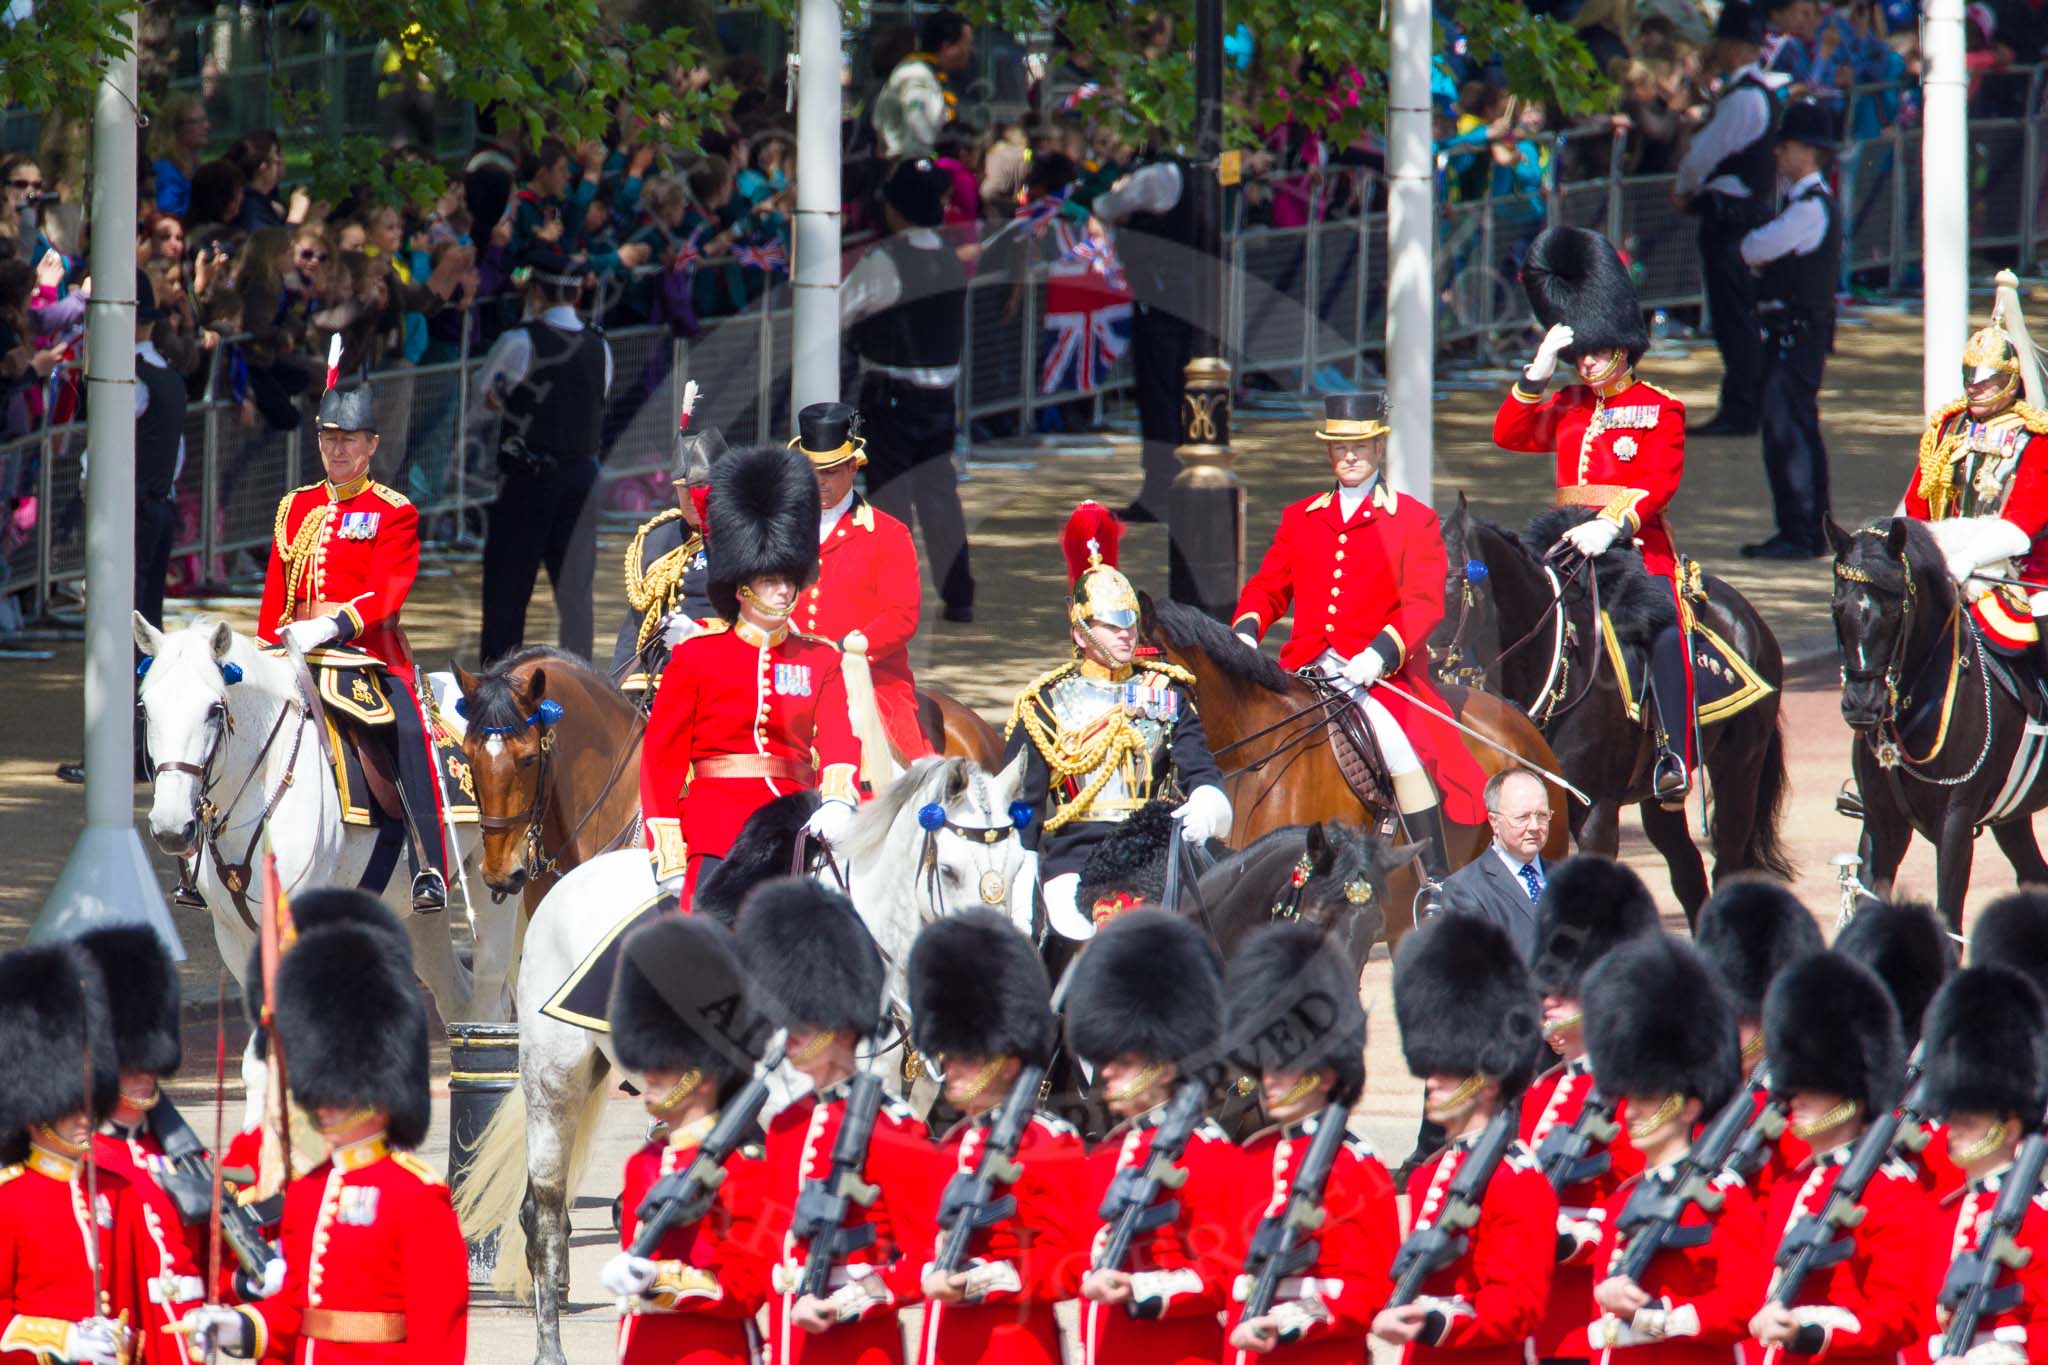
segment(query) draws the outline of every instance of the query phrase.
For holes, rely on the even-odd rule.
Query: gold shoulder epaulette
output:
[[[1182,666],[1163,660],[1136,659],[1134,663],[1137,668],[1162,674],[1175,681],[1191,687],[1196,685],[1196,678],[1189,670]]]
[[[1674,402],[1683,402],[1676,395],[1656,384],[1639,378],[1637,382],[1643,386],[1650,389],[1661,396]]]
[[[2018,416],[2030,434],[2048,434],[2048,411],[2034,407],[2024,402],[2016,402],[2011,411]]]
[[[410,500],[407,496],[388,486],[373,480],[370,487],[375,494],[390,505],[402,507],[411,505]]]
[[[424,1184],[431,1185],[438,1185],[443,1183],[442,1177],[430,1166],[410,1151],[392,1151],[391,1157],[395,1164],[412,1174]]]
[[[22,1176],[26,1169],[25,1165],[18,1163],[0,1167],[0,1187]]]
[[[1074,662],[1068,661],[1038,676],[1021,689],[1014,700],[1011,713],[1004,726],[1004,738],[1006,743],[1030,705],[1038,702],[1040,691],[1076,668]]]
[[[799,631],[792,628],[789,633],[789,637],[828,647],[836,653],[844,653],[841,644],[826,637]]]
[[[732,627],[731,623],[722,617],[699,618],[696,623],[698,627],[698,635],[713,635],[730,631]]]
[[[1952,479],[1949,467],[1952,452],[1960,446],[1960,433],[1942,434],[1950,419],[1966,409],[1967,399],[1960,398],[1940,408],[1930,416],[1922,434],[1916,457],[1919,495],[1926,504],[1932,518],[1939,519],[1944,516],[1951,496]]]

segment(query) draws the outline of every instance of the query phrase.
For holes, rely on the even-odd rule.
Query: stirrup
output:
[[[1411,916],[1414,924],[1419,925],[1425,920],[1441,912],[1445,908],[1442,882],[1424,873],[1418,890],[1411,903]]]
[[[1692,785],[1690,770],[1675,752],[1666,749],[1656,760],[1652,775],[1653,795],[1666,809],[1682,809]]]
[[[179,908],[202,910],[207,909],[207,903],[196,887],[181,878],[172,894],[172,903]]]
[[[412,909],[418,913],[437,913],[445,910],[447,903],[447,888],[445,880],[439,872],[431,868],[422,870],[414,876],[411,886],[412,896]]]

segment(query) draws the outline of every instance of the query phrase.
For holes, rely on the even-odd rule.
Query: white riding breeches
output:
[[[1368,721],[1380,749],[1390,777],[1420,770],[1422,765],[1410,741],[1388,709],[1372,695],[1371,689],[1360,686],[1344,676],[1342,671],[1347,661],[1333,650],[1326,650],[1312,665],[1350,695]]]

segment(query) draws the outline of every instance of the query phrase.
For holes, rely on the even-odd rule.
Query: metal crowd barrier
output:
[[[1571,222],[1604,230],[1633,260],[1646,307],[1695,308],[1704,298],[1691,221],[1670,202],[1673,177],[1622,175],[1619,150],[1607,176],[1547,187],[1540,215],[1522,200],[1492,199],[1443,206],[1437,221],[1437,344],[1441,353],[1490,359],[1519,354],[1533,323],[1515,275],[1520,249],[1544,222]],[[684,381],[701,384],[697,422],[719,424],[734,443],[785,439],[792,427],[788,398],[792,322],[785,280],[741,314],[710,321],[690,340],[657,326],[610,330],[615,374],[605,413],[604,507],[623,516],[648,514],[670,498],[665,475]],[[1245,229],[1230,236],[1226,348],[1239,375],[1255,372],[1305,392],[1325,366],[1362,381],[1383,359],[1386,216],[1371,213],[1288,229]],[[204,396],[188,410],[173,587],[253,586],[269,544],[278,499],[319,472],[304,426],[286,434],[247,421],[224,387],[222,348],[215,350]],[[458,550],[474,543],[474,514],[495,497],[495,425],[474,397],[483,354],[465,333],[456,360],[375,374],[383,434],[374,473],[416,502],[430,542]],[[1036,432],[1044,409],[1121,392],[1131,384],[1129,354],[1104,369],[1095,385],[1047,394],[1040,387],[1046,348],[1042,252],[989,250],[980,258],[964,299],[966,347],[957,399],[962,430],[994,435]],[[66,622],[66,599],[86,566],[81,471],[83,420],[43,427],[0,446],[0,633],[12,622]],[[1838,161],[1845,236],[1842,288],[1909,288],[1919,260],[1919,131],[1894,126],[1880,137],[1844,146]],[[2031,268],[2048,256],[2048,121],[2038,69],[2027,101],[2032,117],[1973,121],[1971,237],[1981,265]]]

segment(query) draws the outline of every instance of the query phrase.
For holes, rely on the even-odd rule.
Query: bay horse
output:
[[[1691,925],[1711,886],[1683,809],[1667,809],[1652,796],[1651,775],[1657,749],[1648,727],[1632,718],[1604,642],[1585,577],[1597,573],[1601,606],[1616,620],[1671,615],[1670,585],[1646,574],[1636,551],[1618,549],[1600,557],[1591,570],[1546,569],[1544,554],[1564,524],[1586,517],[1584,509],[1555,509],[1543,513],[1523,536],[1471,515],[1463,493],[1442,528],[1448,555],[1446,616],[1431,640],[1444,676],[1483,683],[1531,715],[1563,765],[1562,774],[1593,798],[1593,807],[1573,809],[1571,833],[1580,850],[1614,857],[1619,849],[1618,811],[1623,803],[1635,803],[1646,836],[1666,861],[1672,888]],[[1784,660],[1776,638],[1751,604],[1726,582],[1708,575],[1698,619],[1745,658],[1773,691],[1742,710],[1699,730],[1699,761],[1711,799],[1707,830],[1714,852],[1713,883],[1737,872],[1760,871],[1788,881],[1794,873],[1780,837],[1788,786],[1779,709]]]
[[[1168,660],[1194,674],[1196,703],[1213,754],[1217,754],[1235,814],[1231,842],[1239,847],[1276,828],[1338,820],[1374,828],[1383,813],[1365,809],[1338,767],[1320,702],[1305,682],[1195,608],[1141,594],[1141,639]],[[1460,737],[1488,775],[1519,764],[1556,771],[1550,748],[1526,717],[1506,703],[1483,692],[1454,686],[1440,689],[1455,718],[1495,743]],[[1385,934],[1391,948],[1413,925],[1413,902],[1421,877],[1413,866],[1389,874]],[[1446,863],[1454,870],[1474,859],[1492,841],[1489,827],[1447,824]],[[1553,820],[1544,856],[1561,859],[1566,851],[1565,794],[1550,787]]]
[[[1851,762],[1863,821],[1859,850],[1875,896],[1889,899],[1898,866],[1914,832],[1936,845],[1937,906],[1952,932],[1960,935],[1977,831],[1987,824],[2022,884],[2048,882],[2048,872],[2031,825],[2032,814],[2048,805],[2048,782],[2042,781],[2048,735],[2033,728],[2014,690],[2035,684],[1987,649],[1925,523],[1909,518],[1888,518],[1850,533],[1829,520],[1827,530],[1835,555],[1831,609],[1842,661],[1842,716],[1854,734]]]

